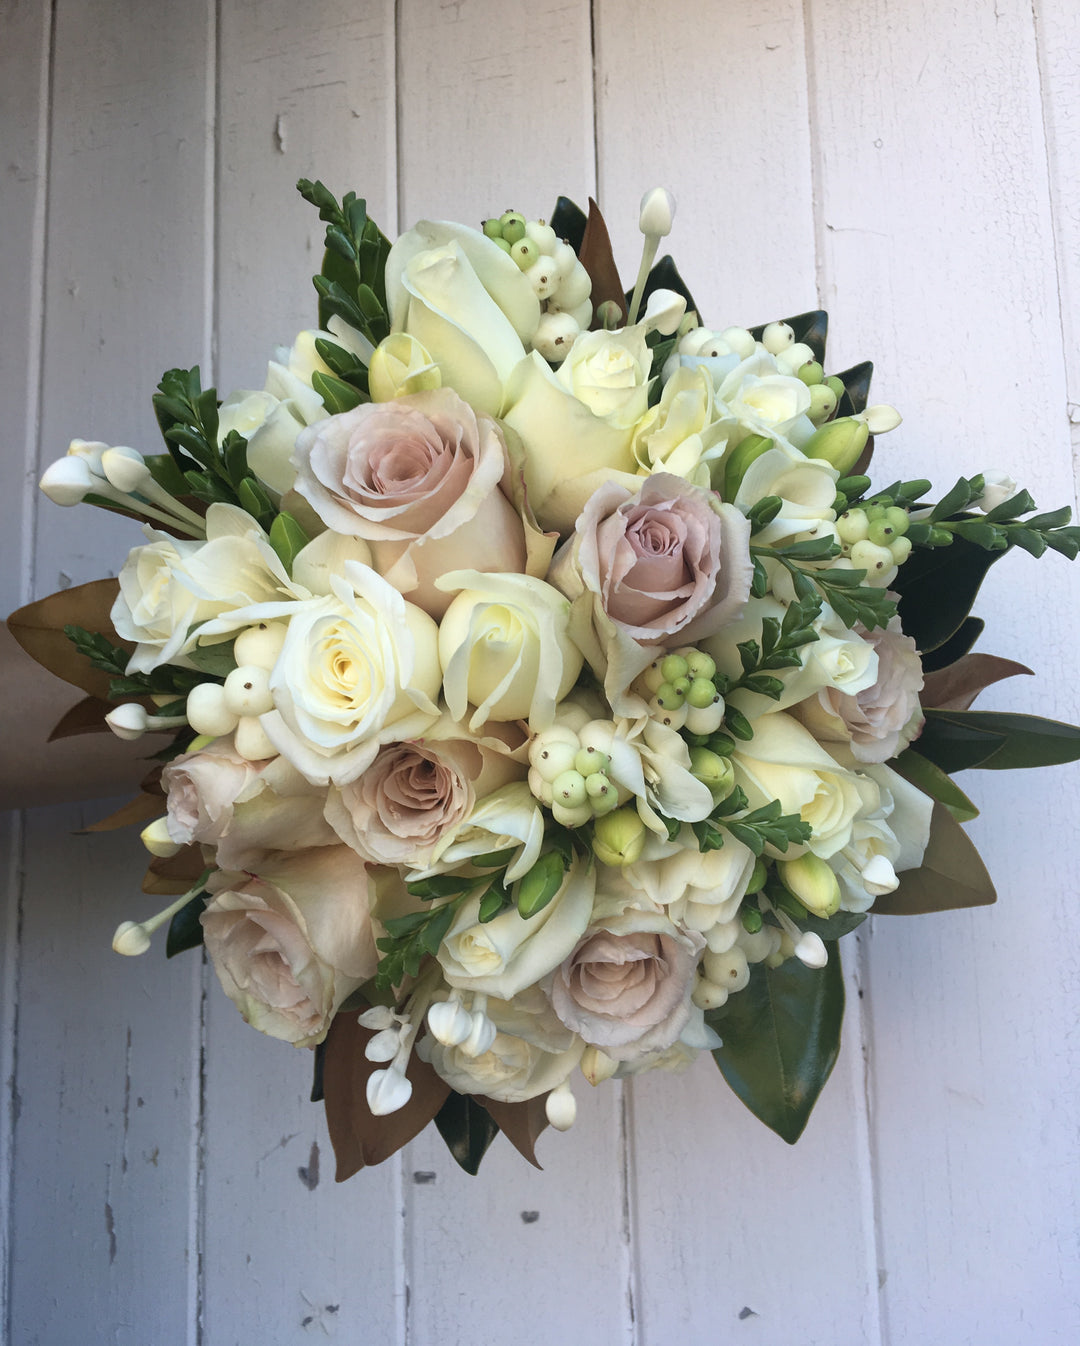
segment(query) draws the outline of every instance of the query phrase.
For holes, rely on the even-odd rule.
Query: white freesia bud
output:
[[[496,1024],[481,1011],[474,1011],[471,1016],[471,1028],[468,1037],[460,1044],[463,1054],[472,1059],[482,1056],[492,1048],[497,1032]]]
[[[152,482],[153,478],[142,454],[135,449],[123,446],[118,446],[105,449],[101,456],[101,466],[106,478],[112,486],[127,495],[142,490],[148,482]]]
[[[427,1022],[432,1035],[445,1046],[451,1047],[457,1046],[465,1042],[473,1031],[473,1017],[464,1007],[459,999],[454,998],[449,1000],[433,1003],[428,1010]]]
[[[136,702],[128,702],[116,707],[105,716],[105,722],[117,737],[126,741],[135,741],[147,730],[149,717],[143,706]]]
[[[182,849],[181,844],[173,840],[169,832],[166,817],[161,817],[149,824],[140,834],[141,839],[145,847],[152,855],[162,858],[168,858],[178,853]]]
[[[663,237],[670,233],[677,204],[672,194],[662,187],[656,187],[645,193],[641,201],[639,219],[639,228],[643,234]]]
[[[545,1101],[545,1110],[548,1121],[553,1128],[560,1131],[566,1131],[572,1126],[576,1118],[576,1102],[568,1084],[564,1082],[550,1092]]]
[[[393,1067],[372,1072],[367,1081],[366,1094],[369,1109],[374,1116],[385,1116],[401,1109],[410,1099],[412,1092],[412,1085],[403,1072]]]
[[[126,956],[137,956],[147,951],[150,946],[150,936],[142,925],[128,921],[119,925],[113,937],[112,946],[114,951]]]
[[[360,1026],[376,1032],[389,1028],[396,1023],[403,1024],[405,1019],[397,1015],[386,1005],[377,1005],[371,1007],[358,1016],[357,1022]]]
[[[900,885],[893,865],[886,855],[880,853],[872,856],[861,872],[860,879],[867,892],[875,896],[894,891]]]
[[[813,968],[823,968],[828,963],[828,954],[823,941],[815,932],[805,932],[795,944],[794,955],[808,967]]]
[[[582,1056],[580,1069],[588,1082],[595,1087],[612,1076],[618,1067],[618,1062],[595,1046],[588,1046]]]
[[[841,891],[836,874],[826,861],[810,851],[796,859],[778,862],[777,871],[783,884],[810,913],[824,919],[838,912],[841,902]]]
[[[74,506],[82,501],[87,493],[93,490],[97,482],[88,465],[82,457],[70,455],[56,461],[47,468],[40,481],[40,488],[54,504],[66,507]]]
[[[364,1054],[367,1060],[379,1063],[391,1062],[397,1054],[400,1046],[400,1033],[396,1027],[389,1027],[376,1032],[368,1041],[364,1050]]]
[[[999,470],[987,470],[983,474],[985,484],[983,492],[972,504],[974,508],[988,512],[1018,494],[1018,484],[1011,476]]]
[[[644,313],[640,319],[640,324],[646,332],[655,330],[666,336],[672,335],[677,329],[685,313],[686,303],[685,298],[674,291],[665,289],[656,289],[649,295]]]

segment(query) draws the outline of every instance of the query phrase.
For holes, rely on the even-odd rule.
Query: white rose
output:
[[[470,703],[474,709],[467,723],[474,732],[490,719],[500,721],[527,719],[534,733],[550,727],[557,703],[572,689],[584,660],[569,634],[570,602],[546,582],[522,574],[485,574],[471,569],[450,572],[436,582],[439,589],[457,593],[440,623],[438,644],[444,670],[444,696],[453,719],[465,722]]]
[[[798,378],[781,372],[773,356],[760,348],[722,378],[716,392],[716,399],[722,412],[733,418],[745,434],[760,434],[798,447],[813,434],[814,427],[807,415],[811,402],[810,389]]]
[[[283,493],[291,487],[295,473],[289,462],[298,433],[308,424],[298,402],[292,399],[283,400],[266,391],[237,391],[226,398],[219,409],[219,439],[222,443],[230,432],[235,431],[247,439],[247,463],[258,477],[275,491]],[[322,400],[310,389],[306,389],[309,398],[313,398],[317,404],[316,419],[325,416]]]
[[[751,810],[778,798],[785,814],[798,814],[814,829],[806,848],[826,860],[849,843],[853,820],[865,805],[859,777],[840,766],[796,719],[784,712],[774,712],[754,720],[754,736],[750,741],[737,743],[732,757],[737,782],[746,792]],[[801,848],[789,848],[789,857],[801,852]]]
[[[421,343],[441,372],[442,383],[458,392],[476,411],[497,416],[503,408],[505,386],[515,365],[522,359],[540,321],[540,306],[531,284],[512,259],[481,232],[453,223],[422,221],[395,242],[387,259],[385,274],[387,299],[393,332],[405,332]]]
[[[345,845],[280,855],[272,853],[253,861],[254,871],[242,873],[218,871],[207,885],[214,895],[201,916],[206,948],[226,994],[234,1001],[246,1021],[265,1034],[302,1046],[312,1046],[323,1040],[335,1012],[350,993],[374,974],[377,958],[369,911],[368,879],[364,863]]]
[[[745,472],[733,502],[744,511],[768,496],[778,496],[782,502],[781,509],[774,519],[755,534],[755,541],[763,545],[773,545],[780,541],[803,535],[819,536],[834,532],[837,470],[821,460],[807,458],[791,446],[776,444],[754,460]]]
[[[271,605],[263,611],[251,608],[243,615],[253,621],[289,616],[284,645],[269,678],[275,709],[259,718],[273,745],[312,783],[346,784],[367,769],[382,744],[421,735],[438,717],[437,699],[440,680],[436,623],[368,568],[349,560],[329,596],[289,605]]]
[[[829,860],[841,884],[843,910],[859,912],[869,909],[878,896],[895,890],[899,882],[896,874],[920,866],[928,842],[933,801],[890,768],[883,766],[870,766],[865,769],[865,776],[872,778],[878,789],[878,806],[867,810],[854,821],[850,842]]]
[[[514,907],[485,923],[478,922],[480,897],[471,898],[461,906],[436,955],[450,986],[510,1000],[548,974],[568,955],[586,929],[591,914],[596,880],[594,868],[577,857],[567,872],[561,888],[549,904],[529,919],[522,918]]]
[[[164,663],[177,662],[196,640],[191,629],[229,610],[286,598],[306,597],[308,592],[294,585],[262,529],[252,517],[233,505],[211,503],[206,516],[206,542],[178,540],[146,527],[145,533],[155,541],[131,550],[119,576],[120,591],[110,614],[116,634],[137,644],[128,666],[129,671],[148,672]]]
[[[645,414],[635,427],[631,441],[631,450],[640,475],[661,471],[682,477],[698,487],[711,488],[710,462],[721,456],[730,425],[717,419],[714,403],[712,382],[706,370],[679,367],[665,384],[660,403]]]
[[[684,847],[669,857],[651,861],[642,860],[624,868],[621,874],[631,888],[642,893],[658,906],[666,907],[669,917],[683,927],[708,935],[714,928],[734,921],[754,868],[755,858],[749,848],[731,836],[725,836],[724,845],[716,850],[701,853],[696,844]]]

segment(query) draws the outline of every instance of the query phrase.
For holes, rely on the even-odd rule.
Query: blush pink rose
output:
[[[653,658],[658,645],[691,643],[713,634],[740,615],[748,599],[753,572],[749,551],[750,526],[742,511],[675,475],[660,472],[645,479],[637,494],[612,481],[595,490],[578,519],[574,534],[557,552],[547,579],[572,600],[571,633],[595,671],[603,677],[609,700],[619,709],[619,695]]]
[[[383,745],[371,766],[360,777],[340,788],[331,787],[325,804],[325,816],[341,840],[375,864],[424,867],[442,837],[469,816],[477,800],[525,772],[509,755],[510,748],[491,738],[481,742],[461,737],[459,728],[437,725],[423,739]]]
[[[218,871],[207,884],[214,896],[200,917],[206,948],[225,993],[233,1000],[246,1022],[270,1036],[306,1047],[322,1041],[340,1004],[376,971],[377,957],[370,915],[369,880],[365,864],[350,848],[340,845],[284,854],[266,853],[253,861],[254,872]]]
[[[294,458],[297,469],[296,489],[331,530],[368,541],[375,568],[414,603],[439,619],[452,597],[433,586],[440,574],[463,567],[489,571],[524,571],[526,559],[524,524],[503,487],[509,479],[505,443],[494,419],[477,413],[448,387],[377,403],[368,403],[310,426],[298,436]]]
[[[603,924],[588,931],[555,973],[548,994],[559,1021],[614,1059],[628,1061],[672,1046],[689,1021],[695,968],[706,941],[699,933],[682,931],[661,914],[632,909],[605,919]]]
[[[324,791],[311,786],[289,762],[282,757],[252,762],[236,754],[231,735],[219,738],[205,748],[173,759],[162,771],[161,783],[167,797],[166,825],[172,840],[183,845],[193,842],[216,847],[216,864],[225,869],[247,869],[249,853],[306,849],[335,843],[338,838],[323,816]]]

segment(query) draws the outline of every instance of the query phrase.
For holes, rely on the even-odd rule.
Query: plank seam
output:
[[[1080,388],[1071,387],[1071,367],[1065,356],[1069,335],[1066,327],[1065,302],[1068,292],[1064,254],[1065,246],[1061,236],[1060,220],[1063,210],[1058,182],[1058,157],[1049,77],[1045,65],[1045,44],[1040,17],[1038,0],[1030,0],[1035,56],[1035,64],[1039,95],[1040,121],[1044,151],[1049,220],[1053,247],[1059,327],[1064,365],[1064,381],[1066,392],[1066,405],[1064,411],[1073,460],[1074,505],[1077,499],[1077,455],[1080,451],[1080,424],[1074,424],[1070,416],[1070,406],[1080,402]]]
[[[619,1086],[618,1126],[619,1180],[619,1192],[621,1211],[621,1240],[626,1309],[625,1336],[628,1346],[638,1346],[640,1339],[638,1307],[642,1302],[640,1287],[640,1270],[635,1233],[636,1219],[634,1180],[636,1173],[636,1149],[634,1142],[633,1081],[620,1081]]]
[[[825,295],[826,285],[826,227],[824,217],[824,203],[821,185],[824,177],[824,155],[818,112],[818,94],[813,27],[813,0],[803,0],[802,10],[804,59],[810,152],[809,160],[810,190],[815,266],[815,288],[819,305],[828,306]]]

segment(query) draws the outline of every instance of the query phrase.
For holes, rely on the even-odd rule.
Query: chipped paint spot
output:
[[[425,1171],[422,1170],[413,1172],[413,1180],[415,1184],[420,1185],[435,1183],[437,1175],[434,1171]]]
[[[105,1204],[105,1224],[109,1245],[109,1259],[110,1265],[114,1262],[117,1251],[117,1241],[116,1237],[114,1216],[111,1204],[107,1201]]]
[[[309,1191],[313,1191],[317,1188],[319,1181],[319,1165],[320,1153],[317,1141],[313,1141],[311,1147],[307,1166],[298,1167],[298,1176]]]
[[[525,1210],[521,1212],[522,1222],[527,1225],[535,1223],[539,1220],[540,1212],[535,1210]]]
[[[744,1306],[740,1311],[738,1315],[739,1320],[745,1320],[749,1318],[759,1316],[754,1310],[747,1306]]]
[[[274,142],[276,150],[281,154],[285,154],[286,150],[286,124],[284,114],[280,113],[276,116],[274,128]]]

